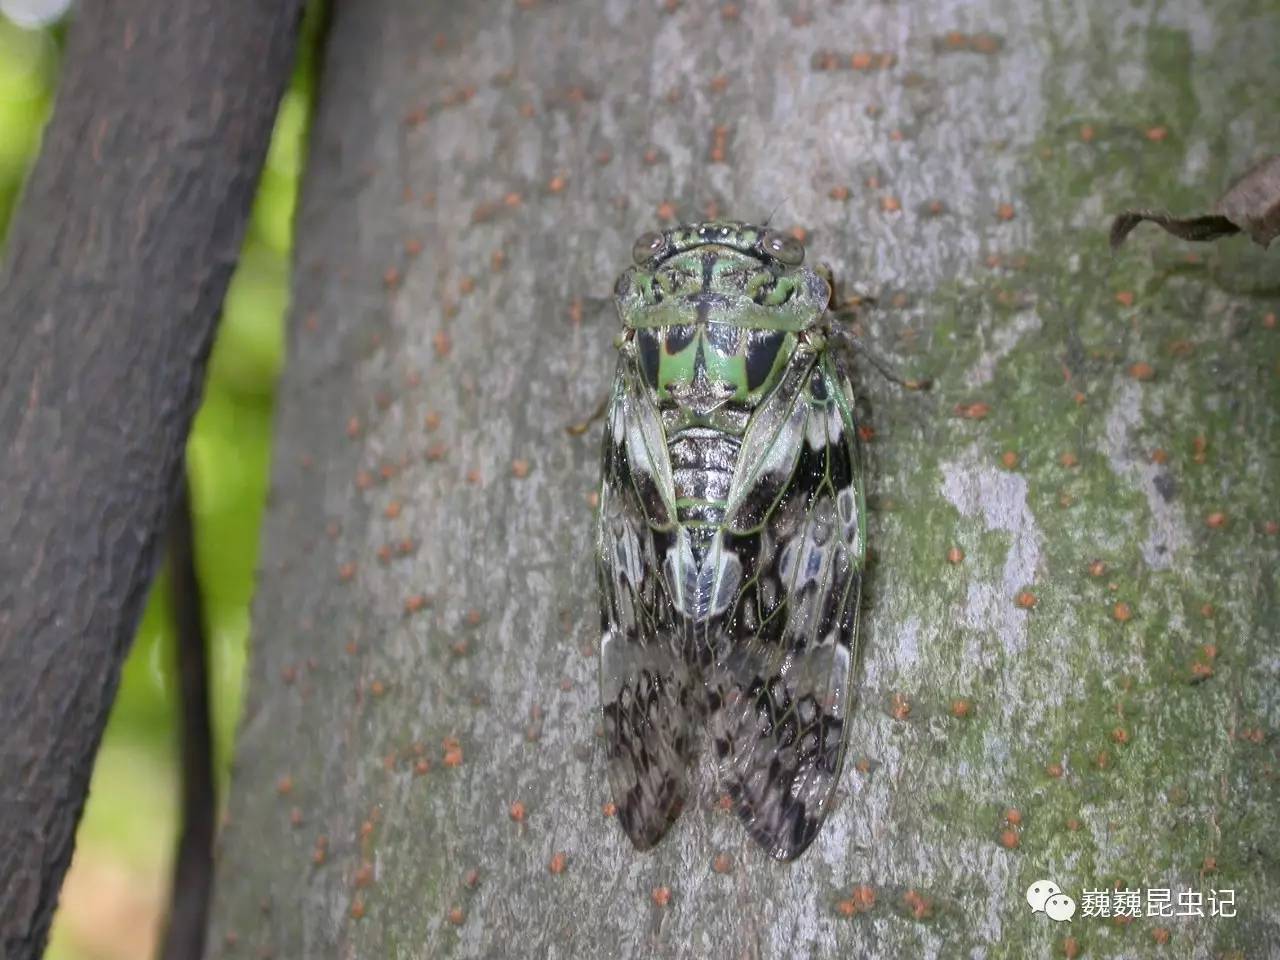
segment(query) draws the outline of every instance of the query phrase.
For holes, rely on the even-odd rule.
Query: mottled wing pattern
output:
[[[776,858],[787,861],[801,854],[815,837],[832,800],[845,749],[860,587],[865,551],[865,516],[857,441],[845,381],[829,355],[797,368],[790,398],[786,379],[757,414],[782,425],[769,428],[770,447],[744,451],[744,458],[769,467],[742,478],[751,487],[730,493],[735,512],[726,519],[725,548],[735,551],[746,572],[736,608],[706,680],[713,712],[710,719],[722,784],[749,832]]]
[[[656,844],[679,814],[687,796],[689,757],[694,746],[692,725],[701,695],[678,644],[671,596],[661,571],[676,523],[667,451],[655,407],[637,375],[632,357],[622,354],[604,431],[603,476],[599,513],[597,554],[602,613],[601,684],[609,778],[620,823],[639,850]]]

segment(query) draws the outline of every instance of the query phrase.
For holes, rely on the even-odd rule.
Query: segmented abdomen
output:
[[[676,502],[678,523],[691,526],[718,525],[724,517],[725,507],[740,449],[740,440],[717,430],[708,428],[687,428],[673,436],[668,445]]]

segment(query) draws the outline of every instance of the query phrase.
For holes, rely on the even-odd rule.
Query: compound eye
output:
[[[782,263],[792,266],[798,266],[803,263],[805,253],[803,245],[793,236],[778,231],[770,230],[762,238],[761,245],[765,253]]]
[[[656,232],[647,232],[639,237],[635,242],[632,252],[633,260],[637,265],[643,265],[660,252],[665,246],[665,238],[663,234]]]

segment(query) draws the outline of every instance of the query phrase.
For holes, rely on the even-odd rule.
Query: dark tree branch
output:
[[[279,99],[289,76],[300,11],[298,0],[264,4],[248,0],[118,0],[82,5],[72,34],[54,116],[13,228],[0,285],[0,675],[0,953],[10,960],[39,956],[71,853],[97,746],[159,556],[161,537],[175,500],[182,456],[222,298],[238,252]]]
[[[212,879],[212,848],[216,802],[213,767],[206,637],[203,619],[203,599],[195,564],[195,550],[189,484],[184,476],[171,523],[168,542],[168,559],[175,616],[175,642],[181,719],[182,829],[175,858],[168,923],[160,954],[161,960],[187,960],[200,956],[204,948],[206,920]]]

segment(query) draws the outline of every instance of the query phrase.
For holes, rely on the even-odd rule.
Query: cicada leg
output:
[[[875,370],[888,381],[908,390],[926,390],[932,387],[932,378],[917,379],[903,376],[887,361],[865,343],[847,324],[865,308],[876,305],[875,297],[857,294],[841,300],[833,273],[827,265],[821,263],[814,270],[827,281],[832,291],[831,306],[827,309],[830,320],[827,331],[828,335],[845,344],[858,354],[866,358]]]
[[[595,410],[583,420],[567,425],[565,429],[572,436],[580,436],[586,433],[594,423],[603,418],[612,395],[610,392],[601,401]]]

